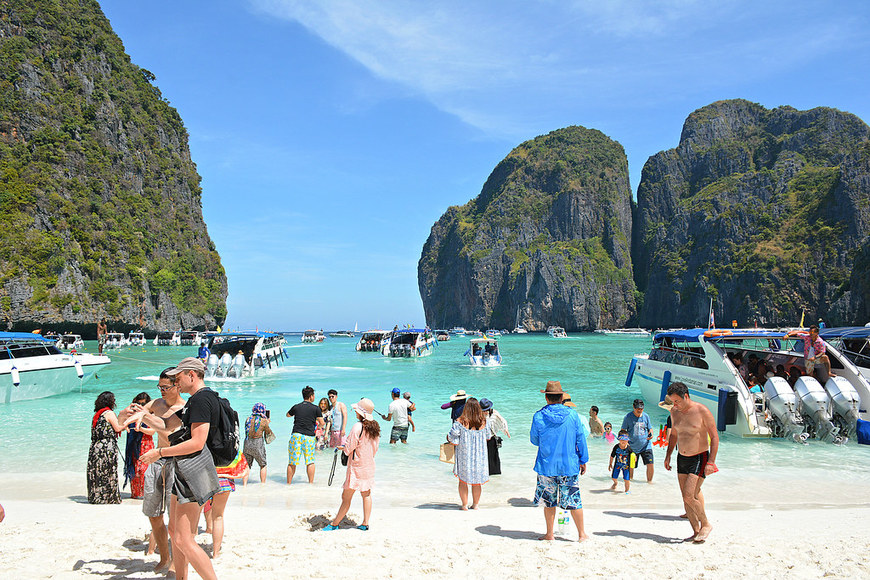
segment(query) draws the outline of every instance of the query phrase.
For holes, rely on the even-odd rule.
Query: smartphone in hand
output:
[[[266,418],[270,419],[270,410],[266,410]]]

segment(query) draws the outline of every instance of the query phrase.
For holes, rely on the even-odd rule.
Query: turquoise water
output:
[[[243,420],[255,402],[264,402],[271,411],[278,441],[268,446],[270,484],[283,482],[287,462],[286,447],[293,421],[283,415],[301,398],[301,389],[308,384],[316,389],[317,400],[333,387],[346,404],[368,396],[379,411],[386,412],[393,386],[410,392],[418,410],[412,415],[417,427],[406,446],[390,446],[384,438],[377,458],[379,485],[411,486],[423,497],[447,498],[455,494],[455,481],[448,466],[438,461],[438,448],[450,426],[449,412],[439,408],[459,388],[473,396],[490,398],[509,423],[512,437],[501,450],[504,475],[487,485],[487,493],[506,498],[531,496],[535,449],[527,439],[532,414],[545,404],[540,391],[548,380],[560,380],[585,419],[592,404],[599,406],[602,419],[613,423],[616,430],[640,389],[623,385],[632,355],[648,350],[649,339],[581,334],[558,340],[540,335],[510,335],[500,339],[504,365],[493,368],[470,367],[463,356],[469,341],[455,338],[441,345],[432,356],[418,359],[395,359],[354,351],[355,338],[328,338],[321,344],[301,345],[298,337],[289,336],[287,365],[253,379],[218,381],[208,383],[231,401]],[[7,497],[60,497],[83,487],[94,399],[102,390],[114,391],[120,409],[142,390],[157,397],[156,378],[162,369],[196,353],[196,347],[157,347],[151,345],[110,352],[112,363],[86,384],[81,392],[0,406],[0,486]],[[844,505],[868,501],[870,449],[850,444],[841,448],[814,442],[805,447],[779,440],[746,440],[725,436],[717,463],[722,471],[715,478],[720,502],[733,507],[795,503]],[[610,485],[607,463],[611,447],[600,439],[590,441],[590,463],[585,485],[596,491]],[[317,455],[317,486],[324,485],[332,459],[332,450]],[[664,451],[656,448],[657,481],[675,479],[662,468]],[[657,427],[666,420],[666,413],[655,407],[647,409]],[[781,489],[785,484],[795,488],[784,498]],[[390,424],[382,422],[382,434],[388,435]],[[85,348],[93,353],[96,345],[90,341]]]

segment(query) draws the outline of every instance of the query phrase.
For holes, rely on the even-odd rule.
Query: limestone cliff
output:
[[[635,280],[644,297],[637,323],[648,327],[705,325],[711,297],[719,326],[742,325],[797,325],[804,310],[807,324],[822,317],[830,324],[866,323],[868,312],[868,268],[870,220],[870,128],[854,115],[828,108],[799,111],[787,106],[770,110],[745,100],[720,101],[695,111],[686,119],[678,147],[652,156],[645,165],[638,190],[632,246]]]
[[[635,296],[630,257],[631,197],[626,158],[623,147],[600,132],[580,127],[569,127],[518,145],[492,172],[478,197],[465,205],[449,208],[432,228],[418,264],[418,280],[427,322],[432,327],[464,326],[470,328],[511,328],[520,323],[530,330],[545,330],[548,325],[559,325],[573,331],[623,325],[635,312]]]
[[[162,97],[153,74],[132,64],[95,0],[7,0],[0,6],[0,235],[0,316],[6,328],[29,329],[35,326],[93,332],[93,324],[103,316],[118,330],[140,326],[151,329],[214,327],[226,317],[227,278],[202,218],[200,178],[190,157],[187,132],[177,112]]]

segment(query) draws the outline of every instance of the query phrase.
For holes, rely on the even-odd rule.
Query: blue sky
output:
[[[228,327],[286,329],[371,327],[424,322],[415,268],[431,226],[450,205],[463,204],[477,195],[491,170],[519,143],[564,126],[579,125],[600,130],[625,147],[635,190],[647,157],[677,145],[683,121],[691,111],[720,99],[745,98],[771,108],[787,104],[801,110],[826,105],[870,119],[867,70],[870,63],[870,5],[865,2],[733,1],[526,0],[413,2],[400,0],[183,0],[103,0],[101,6],[134,63],[153,72],[164,97],[178,109],[190,134],[191,154],[203,179],[203,213],[229,278]]]

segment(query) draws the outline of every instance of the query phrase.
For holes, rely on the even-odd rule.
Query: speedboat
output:
[[[374,329],[365,331],[360,338],[355,347],[356,351],[373,352],[381,352],[383,347],[389,345],[392,332],[390,331]]]
[[[118,349],[122,348],[128,344],[127,340],[122,333],[116,332],[106,332],[106,339],[104,345],[104,349]]]
[[[279,366],[288,357],[284,347],[286,341],[282,334],[262,332],[240,332],[236,333],[211,333],[207,347],[210,352],[206,364],[206,378],[241,378],[255,376],[260,369],[270,370]]]
[[[513,333],[518,334],[525,334],[529,332],[523,327],[523,325],[518,324],[513,331]]]
[[[4,403],[41,398],[70,392],[81,387],[84,382],[100,368],[112,362],[107,356],[87,353],[67,354],[61,352],[52,338],[43,337],[37,334],[24,333],[0,332],[0,402]]]
[[[180,331],[161,331],[155,337],[152,343],[156,346],[180,346],[181,342]]]
[[[302,343],[318,343],[323,342],[325,338],[324,334],[322,330],[306,330],[303,334],[301,340]]]
[[[342,330],[330,333],[330,337],[344,337],[355,338],[355,333],[351,331],[347,330]]]
[[[431,355],[437,346],[438,342],[431,331],[427,329],[400,329],[392,332],[389,344],[382,347],[381,352],[383,356],[394,357],[419,357]]]
[[[567,338],[568,336],[564,328],[556,326],[550,326],[547,330],[550,337],[555,338]]]
[[[81,336],[77,334],[64,334],[59,337],[56,343],[57,348],[61,350],[77,350],[84,347],[84,342]]]
[[[439,342],[445,342],[450,340],[450,333],[446,330],[434,330],[436,338]]]
[[[181,345],[191,345],[200,346],[201,343],[200,334],[198,331],[192,330],[194,331],[181,331],[179,339]]]
[[[636,382],[648,406],[664,400],[669,384],[679,381],[686,384],[691,399],[708,407],[716,420],[718,430],[743,437],[783,437],[804,443],[809,437],[840,444],[854,435],[858,418],[870,420],[870,385],[850,359],[829,343],[825,346],[834,376],[829,376],[823,365],[816,365],[811,376],[806,373],[802,338],[785,335],[785,331],[762,329],[696,329],[662,331],[655,335],[650,353],[633,356],[626,381],[626,387]],[[737,356],[744,361],[762,362],[773,372],[780,364],[792,376],[791,380],[767,373],[760,392],[752,393],[741,367],[735,366]]]
[[[827,343],[833,346],[856,366],[864,378],[870,381],[870,327],[854,327],[824,328],[819,331],[819,336]]]
[[[610,336],[637,337],[650,337],[651,333],[647,330],[640,328],[620,328],[616,329],[597,329],[593,332]]]
[[[498,344],[497,338],[479,338],[471,339],[469,348],[465,354],[469,359],[472,366],[500,366],[502,359]]]
[[[144,333],[140,332],[131,331],[128,335],[127,340],[128,344],[132,346],[144,346],[146,342]]]
[[[501,336],[502,332],[500,330],[496,329],[487,329],[485,332],[485,336],[488,337],[496,337]]]
[[[450,330],[450,334],[452,334],[458,336],[464,336],[467,332],[465,328],[464,327],[460,327],[456,326],[458,327],[454,327]]]

